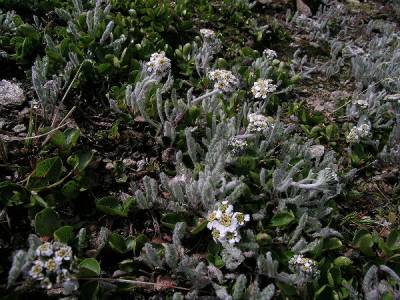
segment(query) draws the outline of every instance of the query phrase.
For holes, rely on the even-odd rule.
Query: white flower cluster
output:
[[[210,213],[207,218],[208,222],[207,227],[208,229],[212,230],[212,235],[215,241],[218,241],[223,244],[229,243],[230,244],[234,244],[239,242],[241,238],[239,231],[239,228],[243,226],[247,222],[250,220],[250,215],[237,212],[233,212],[233,206],[227,201],[223,201],[218,204],[215,210]]]
[[[294,255],[289,261],[289,269],[293,272],[301,276],[305,279],[307,280],[319,278],[320,272],[318,268],[317,262],[311,259],[307,258],[300,254],[301,255]]]
[[[252,113],[248,115],[248,119],[249,123],[247,127],[247,131],[251,133],[261,133],[267,128],[273,125],[267,117],[261,114],[257,113]]]
[[[237,77],[233,75],[234,74],[230,71],[220,69],[216,69],[216,70],[209,72],[208,77],[213,81],[215,81],[214,85],[214,89],[219,90],[226,93],[234,91],[239,84],[239,81]]]
[[[359,106],[363,108],[367,108],[368,106],[368,101],[367,101],[363,99],[357,99],[355,103]]]
[[[364,138],[369,136],[370,135],[371,127],[369,124],[365,123],[360,125],[359,125],[352,128],[346,138],[347,142],[351,143],[355,143],[359,142],[361,138]]]
[[[50,289],[54,287],[63,287],[66,294],[68,288],[68,294],[69,293],[78,288],[78,283],[75,277],[71,273],[73,270],[74,259],[71,247],[62,243],[54,242],[55,243],[45,242],[36,249],[36,258],[33,262],[28,274],[34,281],[40,281],[40,284],[43,288]]]
[[[233,137],[229,140],[228,145],[230,148],[233,155],[238,155],[242,153],[248,147],[248,143],[245,139],[236,137]]]
[[[217,35],[213,30],[207,29],[201,29],[200,32],[204,42],[204,44],[203,46],[209,50],[211,54],[215,54],[220,51],[221,47],[221,42]]]
[[[209,40],[214,39],[216,35],[214,31],[209,29],[203,29],[205,28],[201,29],[200,28],[200,33],[204,39]]]
[[[270,49],[265,49],[263,52],[263,54],[267,60],[271,61],[277,57],[277,53],[274,50]]]
[[[254,84],[252,88],[251,89],[251,93],[252,91],[254,97],[257,98],[267,99],[268,94],[272,93],[276,91],[277,87],[275,84],[273,84],[271,79],[258,79]]]
[[[154,74],[161,77],[167,74],[171,68],[171,60],[166,57],[164,51],[157,53],[153,53],[150,58],[149,62],[146,63],[146,69],[148,73],[152,75]]]

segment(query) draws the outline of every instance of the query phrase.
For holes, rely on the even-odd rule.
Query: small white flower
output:
[[[248,146],[248,144],[246,140],[241,138],[233,137],[229,140],[228,145],[231,149],[233,155],[237,155],[242,153]]]
[[[215,81],[214,85],[214,89],[216,89],[226,93],[231,92],[235,90],[239,84],[239,81],[236,76],[235,77],[231,71],[224,70],[218,69],[213,71],[209,72],[208,77],[213,81]]]
[[[71,260],[72,254],[72,250],[70,246],[64,246],[55,252],[55,261],[58,262],[62,262],[63,260],[67,261]]]
[[[53,285],[51,281],[48,277],[44,278],[40,283],[41,287],[46,289],[50,289],[54,286]]]
[[[356,101],[356,104],[363,108],[367,108],[368,107],[368,103],[367,101],[363,99],[360,99]]]
[[[48,273],[49,272],[55,272],[59,269],[60,263],[60,262],[52,258],[51,258],[47,260],[44,265]]]
[[[364,137],[365,137],[369,136],[371,128],[372,127],[368,124],[365,123],[357,127],[357,129],[359,136],[363,138]]]
[[[255,98],[259,98],[266,99],[269,94],[275,92],[277,88],[278,87],[274,84],[273,84],[271,79],[258,79],[254,84],[251,90]]]
[[[319,277],[320,271],[319,273],[317,262],[311,259],[307,258],[300,254],[301,255],[294,255],[289,261],[289,268],[292,272],[297,273],[297,274],[302,276],[305,280],[309,280],[314,279]]]
[[[253,133],[260,133],[262,132],[271,125],[268,119],[268,118],[261,114],[256,113],[252,113],[248,115],[248,119],[249,123],[247,129],[248,132]]]
[[[358,131],[356,126],[352,128],[346,137],[347,142],[351,143],[355,143],[359,142],[360,138]]]
[[[223,200],[219,206],[218,210],[222,212],[222,213],[231,214],[233,211],[233,207],[228,201],[224,200],[224,202]],[[221,215],[220,216],[221,218]]]
[[[263,51],[263,55],[270,61],[271,61],[277,57],[277,53],[274,50],[270,49],[266,49]]]
[[[214,31],[209,29],[202,29],[201,28],[200,33],[203,39],[203,50],[207,50],[207,51],[211,56],[216,53],[220,51],[221,47],[221,42]]]
[[[227,233],[226,237],[225,237],[228,243],[230,244],[234,244],[240,242],[241,238],[241,237],[239,233],[235,231],[236,232],[231,232]]]
[[[233,211],[233,206],[227,201],[223,201],[217,205],[215,210],[209,213],[207,219],[208,221],[207,228],[211,230],[212,232],[213,239],[217,242],[224,244],[228,243],[233,244],[239,242],[241,238],[239,232],[239,228],[245,224],[246,222],[250,220],[250,216],[242,213]]]
[[[367,123],[365,123],[358,126],[354,126],[350,131],[346,138],[349,143],[356,143],[360,141],[360,138],[364,138],[369,136],[371,131],[371,126]]]
[[[166,57],[164,51],[157,53],[153,53],[150,58],[149,62],[146,63],[146,68],[148,73],[150,74],[154,74],[158,76],[163,76],[167,74],[171,67],[171,60]]]
[[[221,237],[220,234],[220,232],[218,230],[214,229],[213,228],[211,235],[212,233],[212,236],[215,242],[219,241]],[[210,230],[212,229],[210,228],[209,228]]]
[[[215,36],[215,32],[213,30],[207,29],[200,29],[200,32],[203,37],[203,38],[208,39],[213,39]]]
[[[51,243],[47,242],[46,242],[42,244],[36,249],[36,255],[39,256],[44,256],[48,257],[52,255],[53,253],[53,247]]]
[[[40,105],[39,101],[35,100],[32,100],[31,105],[32,109],[36,110],[38,109]]]
[[[29,276],[36,280],[40,280],[44,278],[44,276],[42,272],[43,270],[43,265],[42,261],[38,260],[37,260],[35,261],[34,261],[33,265],[30,270],[29,272]]]
[[[236,212],[233,214],[233,218],[236,220],[237,224],[241,225],[241,226],[243,225],[250,220],[250,216],[248,214],[244,214],[240,212]]]

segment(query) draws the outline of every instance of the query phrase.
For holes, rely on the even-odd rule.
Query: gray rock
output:
[[[24,91],[16,84],[6,80],[1,80],[0,83],[0,109],[3,107],[7,107],[18,106],[22,104],[25,100],[25,98]]]
[[[19,124],[15,126],[14,125],[13,130],[14,132],[19,133],[26,131],[26,128],[24,124]]]

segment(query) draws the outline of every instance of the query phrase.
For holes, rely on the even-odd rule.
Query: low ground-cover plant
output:
[[[323,5],[315,16],[307,17],[288,12],[279,25],[263,24],[264,18],[256,18],[255,10],[264,9],[261,3],[246,1],[75,1],[55,1],[53,8],[42,8],[52,16],[24,20],[13,12],[3,12],[0,16],[2,56],[7,62],[21,65],[27,75],[24,81],[30,103],[18,124],[6,118],[0,133],[7,132],[8,139],[0,140],[0,167],[6,171],[0,175],[1,242],[5,245],[0,269],[1,287],[6,299],[23,298],[29,295],[52,298],[83,299],[129,298],[148,299],[344,299],[397,299],[400,295],[399,261],[400,237],[397,227],[399,140],[398,80],[395,67],[398,41],[398,31],[387,21],[358,25],[350,8],[332,1]],[[317,77],[337,80],[342,69],[356,88],[349,99],[336,99],[332,113],[316,111],[300,98],[302,90]],[[292,43],[305,39],[315,47],[330,48],[324,62],[302,56],[302,48],[286,53],[267,39],[270,27],[290,33],[291,40],[285,35],[279,43]],[[344,33],[365,30],[366,37],[345,40]],[[244,44],[239,40],[256,38],[256,47],[250,43]],[[32,29],[28,35],[20,30],[21,25]],[[2,107],[0,102],[0,109],[13,114],[12,107]],[[258,49],[266,41],[272,44]]]

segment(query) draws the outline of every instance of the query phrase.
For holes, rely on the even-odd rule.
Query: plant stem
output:
[[[13,137],[12,136],[11,141],[23,141],[27,140],[40,138],[46,136],[47,136],[53,133],[61,128],[62,128],[70,124],[67,122],[45,133],[38,135],[31,136],[22,138]]]
[[[58,127],[55,129],[58,129],[65,126],[64,125],[63,123],[71,116],[71,114],[75,111],[76,107],[76,106],[73,106],[71,109],[66,115],[60,122]],[[44,146],[50,139],[52,135],[52,134],[54,131],[52,130],[51,134],[47,136],[47,138],[43,141],[42,146]]]
[[[215,95],[220,93],[220,91],[218,89],[214,89],[214,90],[196,98],[191,101],[194,104],[196,104],[202,100],[206,98],[211,97]]]
[[[146,285],[156,287],[163,287],[163,284],[150,282],[140,281],[136,280],[124,279],[102,278],[88,277],[90,278],[79,278],[79,280],[85,280],[104,281],[113,283],[127,283],[140,286]],[[171,285],[172,286],[168,286],[168,288],[180,290],[185,291],[189,291],[190,289],[182,287]]]

